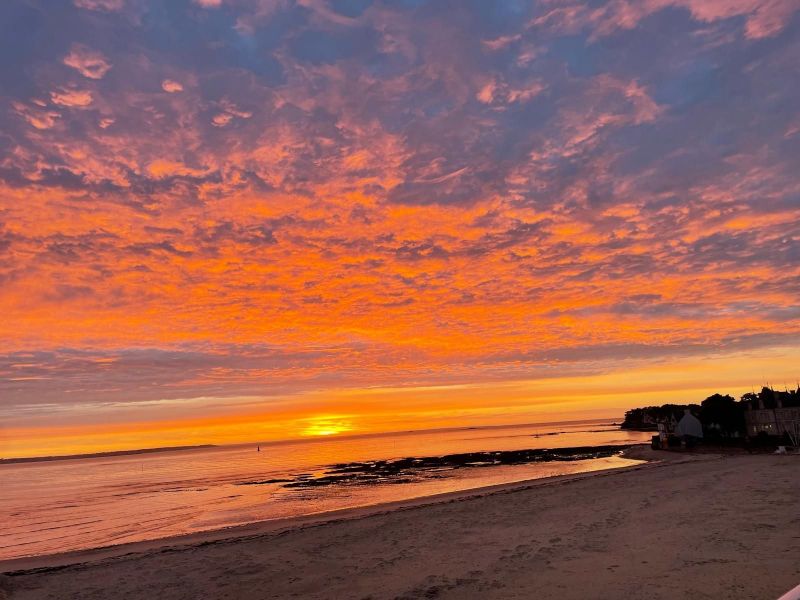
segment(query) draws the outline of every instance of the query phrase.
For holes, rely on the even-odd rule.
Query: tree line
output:
[[[745,415],[746,410],[755,410],[800,407],[800,386],[795,390],[778,391],[770,387],[763,387],[761,391],[746,393],[737,401],[733,396],[716,393],[697,404],[668,404],[631,409],[625,413],[625,418],[621,426],[624,429],[651,431],[656,431],[659,423],[681,420],[687,408],[701,421],[705,437],[711,438],[742,437],[746,436]]]

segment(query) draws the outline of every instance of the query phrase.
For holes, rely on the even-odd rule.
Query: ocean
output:
[[[619,456],[615,446],[648,441],[651,434],[621,430],[605,421],[570,422],[321,438],[264,444],[222,446],[163,452],[37,462],[0,464],[0,560],[141,541],[268,520],[296,517],[532,479],[625,466],[637,463]]]

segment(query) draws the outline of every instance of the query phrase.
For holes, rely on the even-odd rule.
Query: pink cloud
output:
[[[497,86],[493,80],[482,87],[479,91],[476,96],[479,101],[485,104],[489,104],[493,101],[496,88]]]
[[[111,65],[101,53],[94,51],[83,45],[79,44],[74,44],[71,49],[70,53],[62,60],[64,64],[77,70],[84,76],[91,79],[102,79],[111,67]]]
[[[745,36],[752,39],[774,36],[781,31],[793,13],[800,9],[800,4],[793,0],[615,0],[589,13],[588,19],[596,24],[598,35],[607,35],[618,29],[630,29],[636,27],[641,20],[652,14],[669,7],[678,7],[687,9],[696,20],[711,22],[741,16],[746,17]],[[578,10],[581,16],[588,15],[584,10]]]
[[[540,82],[536,81],[524,86],[516,88],[512,87],[505,83],[493,80],[482,87],[476,95],[476,97],[481,103],[488,104],[511,104],[517,102],[528,102],[542,92],[546,86]]]
[[[221,102],[223,110],[212,118],[212,123],[218,127],[224,127],[232,121],[235,116],[242,119],[248,119],[252,117],[252,112],[241,110],[234,104],[225,100]]]
[[[92,103],[93,99],[91,92],[86,90],[63,89],[50,94],[52,102],[59,105],[71,107],[82,108],[88,107]]]
[[[798,9],[798,4],[793,0],[772,0],[763,4],[747,21],[746,30],[747,37],[753,39],[768,37],[778,34],[789,20],[790,16]]]
[[[514,35],[509,35],[489,40],[483,40],[483,45],[488,49],[494,51],[503,49],[522,38],[521,34],[516,34]]]
[[[650,97],[645,88],[633,80],[625,86],[624,95],[633,107],[634,117],[634,123],[637,124],[654,121],[661,113],[663,109]]]
[[[82,8],[93,10],[110,11],[118,11],[122,9],[124,5],[124,0],[73,0],[75,6]]]
[[[17,113],[21,116],[32,126],[37,129],[43,130],[52,128],[55,124],[60,115],[59,113],[41,109],[41,107],[29,107],[21,103],[14,103],[13,107]]]
[[[652,99],[645,88],[636,81],[629,81],[606,74],[602,74],[591,79],[580,91],[576,90],[568,102],[564,102],[559,112],[556,129],[552,131],[544,150],[541,154],[537,151],[533,155],[540,159],[549,160],[553,152],[570,155],[578,150],[580,146],[591,147],[598,143],[603,131],[615,129],[629,125],[636,125],[655,121],[664,109]]]
[[[178,82],[170,79],[166,79],[162,81],[162,89],[169,93],[174,93],[179,92],[184,90],[183,86]]]
[[[780,32],[788,21],[789,16],[800,8],[800,4],[793,0],[674,0],[675,5],[686,7],[696,19],[710,22],[716,20],[746,15],[747,19],[745,30],[746,37],[754,39],[773,36]]]
[[[227,113],[219,113],[212,118],[212,122],[215,126],[219,127],[223,127],[230,123],[233,118],[233,116]]]

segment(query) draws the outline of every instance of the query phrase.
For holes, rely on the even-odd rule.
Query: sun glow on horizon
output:
[[[774,382],[795,381],[800,357],[800,349],[785,347],[762,351],[710,357],[656,361],[648,364],[622,363],[605,373],[526,380],[485,382],[457,385],[327,389],[278,397],[199,398],[176,401],[146,402],[109,408],[83,404],[79,415],[77,410],[60,412],[59,426],[52,425],[51,409],[42,411],[39,417],[7,415],[0,426],[0,458],[74,454],[190,444],[226,444],[334,437],[343,434],[365,434],[471,426],[493,426],[602,418],[610,421],[621,420],[626,409],[653,404],[698,402],[716,392],[738,396],[769,380]]]
[[[303,437],[312,437],[323,436],[321,437],[333,436],[344,433],[356,431],[352,421],[344,417],[328,415],[323,415],[319,416],[315,416],[309,419],[307,424],[302,430]]]

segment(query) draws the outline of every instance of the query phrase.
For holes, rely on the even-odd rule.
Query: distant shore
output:
[[[168,452],[173,451],[191,450],[216,447],[211,444],[204,444],[202,445],[193,445],[150,448],[129,450],[111,451],[94,453],[35,457],[9,458],[0,458],[0,464],[14,464],[19,463],[42,462],[110,457]]]
[[[0,564],[15,600],[47,598],[138,598],[231,597],[246,599],[290,598],[488,598],[533,597],[548,599],[719,597],[738,599],[775,598],[800,582],[800,573],[795,560],[800,550],[795,509],[800,487],[795,474],[799,464],[795,456],[698,454],[655,452],[640,446],[629,450],[630,457],[656,461],[628,468],[540,480],[415,501],[399,506],[385,506],[306,518],[292,523],[263,523],[231,530],[103,550],[76,552],[68,556],[19,560]]]

